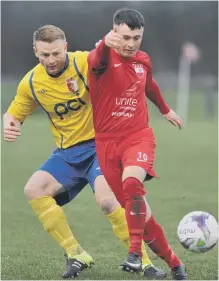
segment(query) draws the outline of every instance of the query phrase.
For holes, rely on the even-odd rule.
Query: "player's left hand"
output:
[[[173,125],[179,128],[180,129],[182,128],[183,124],[181,119],[171,108],[170,111],[168,113],[163,115],[165,119],[171,123]]]

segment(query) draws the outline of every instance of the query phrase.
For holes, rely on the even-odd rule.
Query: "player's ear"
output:
[[[68,43],[66,41],[65,43],[64,50],[67,52]]]
[[[118,25],[114,24],[113,27],[113,31],[116,32],[118,31]]]
[[[35,46],[33,46],[33,50],[36,57],[38,58],[37,50]]]

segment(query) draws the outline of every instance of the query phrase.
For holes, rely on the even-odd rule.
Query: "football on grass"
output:
[[[218,224],[215,218],[210,214],[206,212],[200,211],[195,211],[189,213],[183,217],[179,224],[177,229],[178,235],[179,240],[183,247],[192,252],[199,253],[208,251],[213,248],[216,244],[218,240]]]

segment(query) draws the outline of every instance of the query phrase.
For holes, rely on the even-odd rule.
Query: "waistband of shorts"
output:
[[[124,130],[116,132],[95,132],[95,139],[98,140],[104,140],[117,139],[122,137],[127,136],[134,133],[138,131],[140,131],[144,129],[149,128],[149,126],[143,126],[145,127],[138,128],[134,128],[126,130]]]
[[[72,148],[75,147],[89,143],[94,142],[95,142],[95,139],[93,138],[88,140],[87,140],[76,143],[75,144],[65,148],[61,148],[59,147],[56,149],[61,150],[67,150]]]

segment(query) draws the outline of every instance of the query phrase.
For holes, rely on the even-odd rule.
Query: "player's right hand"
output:
[[[171,108],[170,111],[166,114],[163,115],[166,120],[170,122],[170,123],[176,127],[178,127],[180,129],[182,128],[183,124],[181,119]]]
[[[6,113],[4,116],[4,140],[9,142],[13,142],[16,141],[19,136],[21,136],[20,122],[16,120],[13,120],[13,117],[8,117]]]
[[[118,33],[117,32],[116,28],[115,28],[112,30],[107,34],[105,38],[105,42],[106,46],[107,46],[114,49],[119,49],[121,47],[122,43],[122,36]]]

